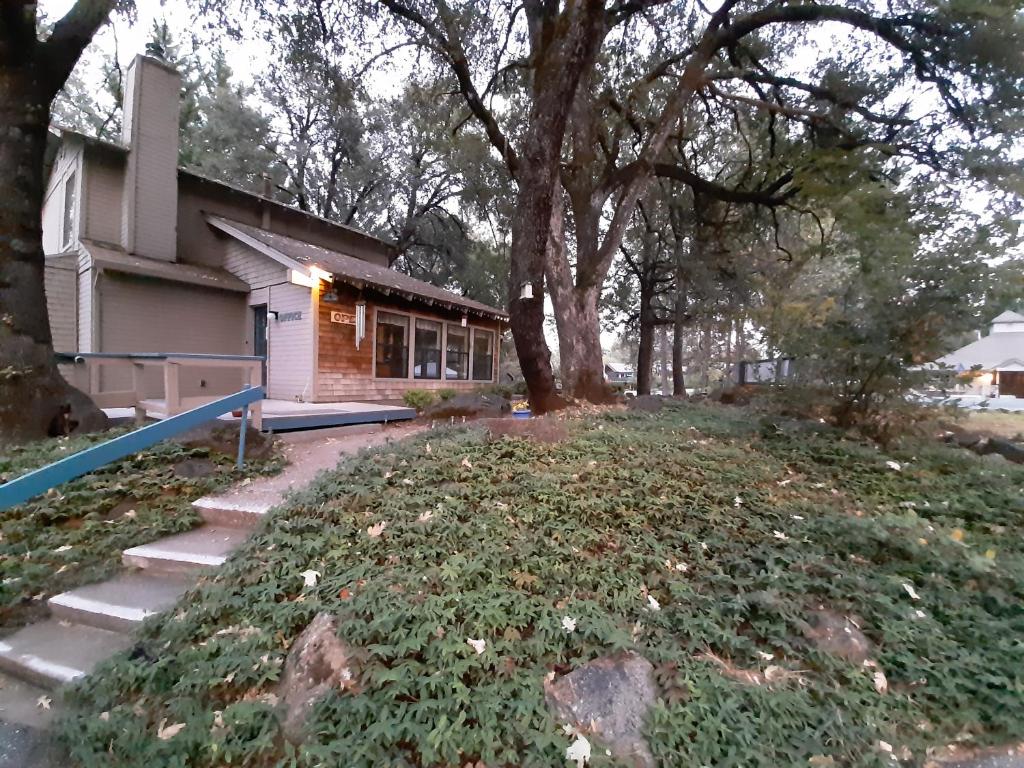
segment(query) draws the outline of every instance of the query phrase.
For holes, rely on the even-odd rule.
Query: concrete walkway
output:
[[[48,601],[52,618],[25,627],[0,641],[0,766],[48,766],[46,728],[60,697],[49,692],[88,674],[99,662],[132,645],[132,634],[144,619],[170,609],[203,572],[222,564],[249,536],[289,491],[306,487],[321,471],[335,467],[344,456],[414,434],[423,427],[406,425],[384,428],[376,424],[279,435],[288,466],[277,476],[247,480],[222,493],[205,497],[192,502],[206,523],[193,530],[124,550],[122,557],[126,570],[114,578],[57,595]]]

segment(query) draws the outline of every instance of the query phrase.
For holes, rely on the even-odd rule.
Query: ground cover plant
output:
[[[490,437],[481,428],[437,433],[355,458],[288,503],[235,559],[167,615],[147,624],[135,652],[116,659],[74,692],[60,732],[78,765],[89,766],[382,766],[563,766],[572,740],[545,708],[544,681],[615,650],[634,650],[652,661],[660,694],[645,726],[652,752],[661,766],[921,766],[930,748],[954,741],[982,744],[1008,742],[1023,733],[1024,544],[1019,537],[1024,469],[935,442],[916,442],[884,450],[825,427],[759,417],[744,409],[707,404],[670,406],[654,413],[613,411],[567,422],[564,440],[540,442],[517,436]],[[275,682],[296,635],[322,610],[339,616],[339,633],[354,655],[354,678],[345,691],[329,695],[311,712],[306,743],[294,748],[279,735]],[[806,635],[807,616],[821,605],[856,620],[871,643],[871,665],[854,664],[825,651]],[[596,742],[589,765],[614,764]]]
[[[197,526],[200,520],[189,502],[251,474],[276,471],[277,459],[248,460],[243,474],[235,472],[232,458],[201,447],[187,448],[175,442],[164,442],[66,484],[24,504],[0,512],[0,635],[45,614],[45,599],[62,591],[106,578],[121,567],[121,550]],[[121,433],[117,431],[40,441],[5,449],[0,459],[0,481],[7,481]]]

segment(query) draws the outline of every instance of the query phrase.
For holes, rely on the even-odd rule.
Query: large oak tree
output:
[[[45,436],[57,421],[76,422],[83,430],[104,425],[105,417],[88,398],[64,381],[55,364],[44,290],[44,258],[41,235],[41,211],[45,183],[44,158],[52,103],[88,44],[116,7],[128,5],[118,0],[78,0],[45,36],[40,36],[36,3],[32,0],[5,0],[0,6],[0,445]]]

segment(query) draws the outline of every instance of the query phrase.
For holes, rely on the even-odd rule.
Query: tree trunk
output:
[[[667,326],[662,325],[660,329],[660,352],[661,394],[664,395],[668,392],[668,375],[669,371],[668,356]]]
[[[640,285],[639,338],[639,346],[637,364],[637,395],[650,395],[651,391],[654,347],[655,318],[653,304],[654,284],[646,270],[641,276]]]
[[[672,356],[673,396],[686,396],[684,376],[683,353],[683,343],[685,327],[686,307],[682,270],[677,270],[677,290],[675,302],[673,321],[673,343]]]
[[[0,446],[75,431],[95,430],[106,426],[106,416],[84,395],[69,385],[59,373],[53,357],[52,340],[44,290],[44,259],[41,236],[41,215],[44,187],[44,155],[49,117],[49,99],[38,96],[40,88],[31,68],[6,67],[0,70]]]

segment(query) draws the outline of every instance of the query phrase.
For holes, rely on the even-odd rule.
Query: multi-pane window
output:
[[[490,381],[493,376],[493,362],[494,356],[493,333],[489,331],[473,329],[472,379],[477,380],[483,380]]]
[[[62,247],[67,247],[71,245],[74,227],[75,202],[76,198],[76,176],[73,172],[67,178],[64,185],[62,235],[61,239]]]
[[[413,374],[415,379],[440,379],[442,361],[441,344],[442,324],[438,322],[416,318],[415,325],[414,365]]]
[[[455,380],[467,380],[469,376],[469,329],[463,327],[449,324],[447,331],[446,354],[446,364],[445,378]]]
[[[408,344],[409,320],[407,316],[380,311],[376,312],[376,376],[380,378],[408,378]]]

